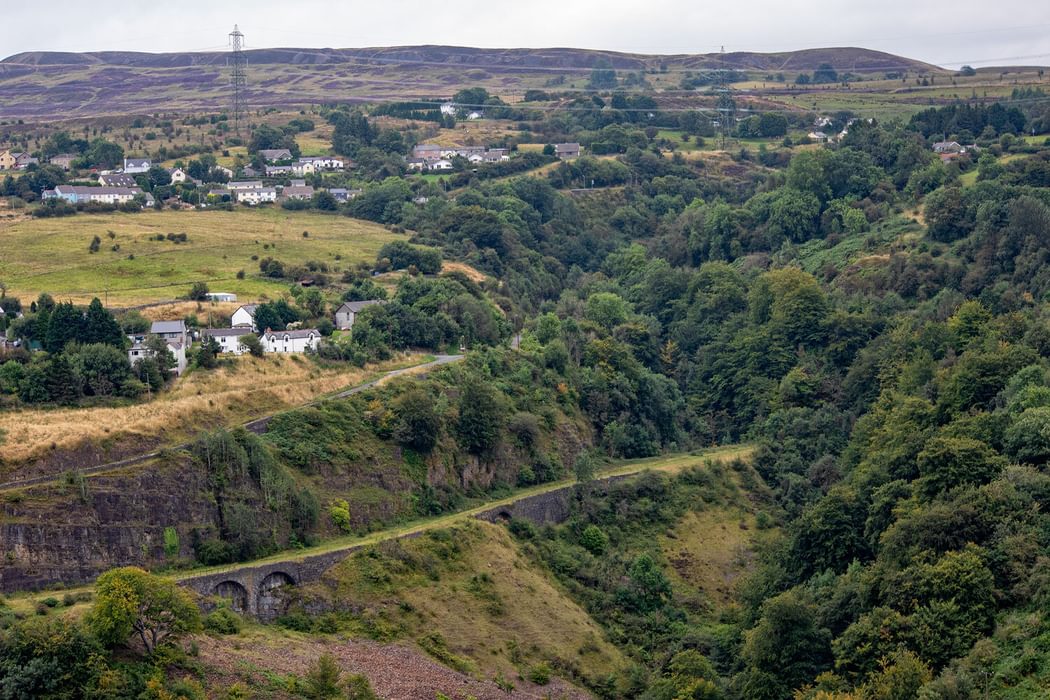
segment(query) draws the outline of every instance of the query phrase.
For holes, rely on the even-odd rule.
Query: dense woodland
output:
[[[389,166],[408,144],[357,111],[334,109],[335,149],[360,162],[372,179],[344,213],[413,231],[412,242],[383,250],[376,267],[426,272],[443,258],[466,261],[496,280],[479,285],[462,276],[405,276],[389,304],[362,312],[349,346],[329,349],[330,359],[372,360],[405,348],[472,348],[468,361],[421,381],[397,384],[330,407],[286,414],[261,438],[224,434],[202,437],[192,457],[209,469],[227,517],[198,540],[197,557],[208,563],[247,559],[354,525],[308,476],[354,462],[360,439],[398,444],[416,467],[409,507],[417,514],[444,513],[474,495],[576,475],[586,482],[595,461],[745,441],[757,444],[750,487],[764,523],[772,530],[734,606],[716,613],[698,609],[671,591],[660,555],[647,545],[714,485],[699,474],[648,480],[590,499],[566,525],[539,532],[512,523],[515,534],[605,629],[633,664],[616,678],[584,680],[601,697],[687,698],[1030,698],[1046,694],[1050,675],[1050,472],[1050,275],[1050,150],[1015,139],[1032,115],[1005,106],[932,108],[907,122],[855,121],[838,144],[787,148],[782,156],[740,154],[735,178],[695,161],[663,155],[643,129],[596,106],[532,124],[546,136],[573,135],[595,152],[620,154],[613,160],[582,159],[558,165],[547,177],[473,178],[452,197]],[[81,668],[84,688],[106,676],[86,660],[98,643],[69,628],[49,638],[25,622],[0,635],[0,697],[17,697],[22,658]],[[475,489],[428,484],[422,461],[435,454],[491,455],[512,448],[521,467]],[[929,145],[945,136],[980,146],[979,155],[942,163]],[[556,450],[554,436],[569,425],[581,444],[575,455]],[[83,695],[50,686],[50,697],[137,697],[120,691]],[[262,489],[269,507],[256,512],[238,498]],[[142,669],[125,672],[128,689],[148,683]],[[360,278],[346,298],[370,297],[367,278]],[[584,197],[563,192],[577,182],[597,183]],[[518,350],[506,346],[516,327],[524,329]]]

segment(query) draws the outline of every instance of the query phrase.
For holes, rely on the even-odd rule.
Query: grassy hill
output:
[[[325,103],[334,99],[372,101],[410,97],[447,97],[466,85],[482,85],[499,94],[519,94],[530,88],[543,88],[550,79],[562,75],[564,88],[584,87],[595,65],[610,65],[618,70],[646,72],[655,88],[675,88],[684,71],[729,67],[746,71],[812,71],[824,62],[856,72],[908,71],[914,73],[940,73],[942,69],[918,61],[861,48],[841,47],[769,54],[757,53],[655,55],[566,48],[526,49],[487,49],[441,46],[412,46],[347,49],[276,48],[248,51],[248,105],[255,108]],[[26,52],[0,60],[0,118],[81,117],[153,113],[161,99],[167,111],[225,110],[229,101],[225,53],[176,53],[96,52],[88,53]]]
[[[257,259],[272,257],[290,265],[310,261],[325,262],[332,270],[345,269],[360,261],[373,261],[381,245],[398,237],[379,225],[338,216],[266,208],[234,211],[170,211],[124,214],[82,215],[59,219],[22,219],[0,223],[5,252],[0,261],[0,279],[8,285],[8,294],[28,302],[44,291],[58,299],[85,302],[96,296],[108,299],[110,305],[129,306],[170,299],[186,294],[193,281],[206,280],[214,291],[234,292],[246,301],[276,295],[287,289],[287,281],[260,278]],[[189,239],[183,243],[155,239],[170,233],[185,233]],[[100,252],[92,254],[87,250],[94,236],[101,238]]]

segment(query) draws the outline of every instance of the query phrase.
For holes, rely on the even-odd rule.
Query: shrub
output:
[[[242,619],[232,611],[226,608],[220,608],[206,615],[203,621],[203,626],[206,631],[224,635],[230,635],[237,634],[240,630],[242,626]]]
[[[528,680],[533,683],[539,685],[546,685],[550,683],[551,675],[551,668],[546,662],[542,662],[529,669],[527,676]]]
[[[329,508],[329,515],[334,524],[343,532],[347,533],[351,532],[352,527],[348,502],[345,500],[337,500]]]

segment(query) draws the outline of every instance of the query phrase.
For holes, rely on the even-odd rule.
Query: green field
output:
[[[227,211],[149,211],[138,214],[86,214],[56,219],[26,219],[0,226],[5,251],[0,260],[0,281],[7,285],[7,294],[28,301],[45,291],[57,299],[84,302],[97,295],[117,307],[172,299],[185,294],[194,281],[207,281],[212,291],[234,292],[244,301],[280,295],[289,282],[260,278],[257,257],[273,257],[288,265],[316,261],[326,263],[335,273],[361,261],[373,261],[382,244],[399,237],[379,225],[340,216],[264,208]],[[158,234],[187,233],[187,243],[153,240]],[[101,239],[99,252],[92,254],[87,249],[95,235]],[[244,280],[236,278],[239,270],[245,270]]]

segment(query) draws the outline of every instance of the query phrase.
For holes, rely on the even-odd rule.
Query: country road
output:
[[[287,411],[318,404],[324,401],[343,398],[356,394],[376,386],[380,383],[395,377],[410,374],[424,373],[435,368],[462,360],[465,355],[436,355],[432,361],[421,364],[389,371],[374,379],[339,392],[298,406],[255,419],[241,425],[248,430],[258,434],[265,432],[266,427],[275,416]],[[84,476],[95,475],[128,467],[156,458],[164,451],[172,449],[184,449],[189,447],[190,443],[180,444],[79,470],[79,474]],[[0,483],[0,493],[27,487],[58,481],[65,477],[61,474],[51,474],[32,478]]]

